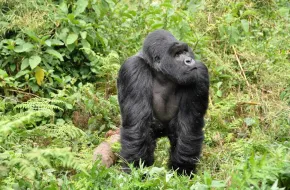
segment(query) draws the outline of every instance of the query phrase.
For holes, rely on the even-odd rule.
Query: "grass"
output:
[[[0,9],[2,10],[0,14],[0,21],[1,27],[0,32],[1,36],[9,35],[7,37],[8,39],[10,34],[11,35],[16,33],[20,30],[25,31],[29,31],[34,32],[38,34],[43,35],[49,31],[49,29],[51,30],[53,25],[51,15],[55,9],[55,7],[50,5],[52,4],[47,1],[39,0],[35,1],[25,0],[0,0]]]

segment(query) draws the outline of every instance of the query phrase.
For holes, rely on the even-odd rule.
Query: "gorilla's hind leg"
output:
[[[180,174],[190,175],[192,171],[194,174],[196,171],[196,165],[198,162],[201,151],[201,145],[203,140],[203,136],[193,138],[193,137],[184,136],[180,136],[177,141],[176,148],[175,146],[174,152],[171,153],[170,162],[170,166]]]
[[[177,130],[175,134],[172,134],[169,138],[171,145],[171,152],[169,166],[170,167],[175,170],[180,174],[184,174],[189,175],[196,172],[196,166],[199,160],[200,155],[202,148],[202,144],[204,137],[203,133],[201,129],[197,131],[193,129],[193,125],[189,127],[191,128],[185,129],[190,126],[181,126],[184,128],[182,130],[180,124],[177,129],[176,125],[175,128]]]
[[[150,166],[153,164],[154,160],[154,152],[156,144],[156,140],[153,137],[152,132],[150,128],[143,128],[141,131],[138,126],[134,126],[132,127],[125,127],[121,128],[121,143],[122,147],[121,151],[121,155],[127,162],[135,164],[133,165],[137,167],[138,167],[140,163],[144,163],[144,166]],[[125,172],[128,168],[127,164],[125,164],[124,168]]]

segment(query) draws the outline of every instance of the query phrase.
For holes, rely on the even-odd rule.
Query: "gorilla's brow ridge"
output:
[[[169,48],[168,50],[169,54],[174,54],[180,51],[184,51],[182,50],[188,51],[188,45],[186,43],[178,42],[174,42]]]

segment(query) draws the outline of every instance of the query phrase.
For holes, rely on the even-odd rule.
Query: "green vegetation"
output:
[[[0,189],[197,189],[290,189],[290,4],[288,0],[197,0],[167,1],[66,0],[61,1],[43,0],[0,0]],[[173,171],[166,168],[169,144],[167,139],[163,138],[158,141],[155,164],[151,167],[136,169],[129,175],[120,171],[119,163],[108,169],[104,167],[98,162],[92,163],[93,150],[104,138],[104,133],[120,126],[120,116],[116,93],[116,78],[119,67],[126,58],[136,53],[140,48],[144,38],[149,32],[162,27],[172,32],[178,39],[189,43],[198,58],[208,66],[211,78],[210,104],[206,119],[204,148],[197,175],[191,179],[186,176],[179,176]]]

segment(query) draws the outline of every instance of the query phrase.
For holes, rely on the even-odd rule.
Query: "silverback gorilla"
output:
[[[121,138],[121,155],[128,163],[132,163],[137,167],[142,161],[146,167],[153,164],[154,160],[154,151],[157,138],[165,136],[169,138],[171,146],[170,159],[169,163],[171,168],[175,169],[180,174],[184,173],[188,175],[196,170],[196,166],[201,152],[202,144],[204,137],[202,129],[204,125],[204,116],[208,107],[209,85],[209,79],[207,67],[202,63],[194,59],[194,55],[191,48],[185,43],[178,41],[170,32],[163,30],[156,30],[148,35],[144,42],[142,50],[137,54],[129,58],[120,68],[117,84],[119,101],[122,119]],[[127,166],[123,170],[130,170]]]

